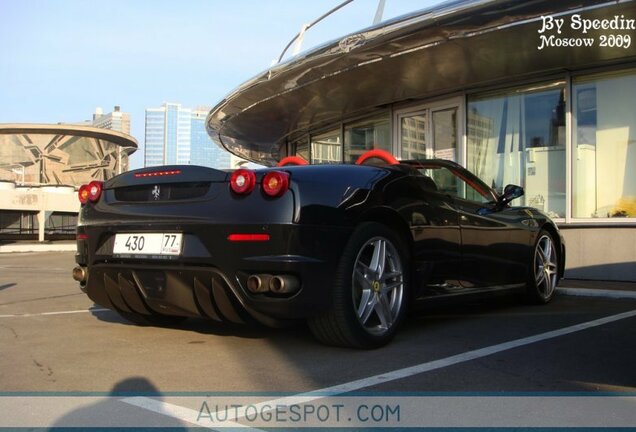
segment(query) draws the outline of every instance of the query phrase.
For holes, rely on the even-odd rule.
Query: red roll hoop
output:
[[[282,167],[288,165],[308,165],[308,162],[302,158],[297,156],[288,156],[279,161],[277,165],[278,167]]]
[[[370,159],[379,159],[385,162],[390,165],[399,164],[399,161],[390,153],[384,150],[378,149],[373,149],[364,153],[357,159],[355,163],[359,165],[363,164]]]

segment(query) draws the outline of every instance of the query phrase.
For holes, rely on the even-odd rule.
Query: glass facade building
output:
[[[177,164],[187,164],[207,166],[219,169],[226,169],[230,167],[230,154],[213,143],[205,129],[205,120],[209,110],[202,109],[189,109],[175,103],[165,103],[162,107],[146,109],[145,156],[144,166],[153,166]]]
[[[632,107],[636,92],[636,69],[618,69],[610,72],[583,74],[527,84],[509,86],[483,92],[471,92],[459,97],[404,108],[399,106],[349,122],[343,122],[329,132],[318,131],[293,143],[294,153],[314,163],[354,162],[365,151],[378,148],[393,152],[399,159],[449,159],[464,165],[500,193],[508,183],[524,186],[525,194],[517,203],[542,209],[557,221],[566,222],[604,221],[636,222],[636,112]]]
[[[189,164],[190,157],[191,109],[182,108],[180,104],[166,103],[161,107],[146,109],[145,135],[145,149],[144,166],[152,166],[176,164]]]
[[[209,109],[200,109],[198,108],[192,111],[191,122],[191,136],[190,159],[190,164],[195,165],[206,166],[218,169],[229,169],[231,166],[230,158],[231,154],[218,146],[212,141],[208,134],[205,126],[205,122]]]

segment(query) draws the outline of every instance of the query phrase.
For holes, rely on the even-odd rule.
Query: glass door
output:
[[[457,136],[458,132],[458,107],[452,107],[450,108],[435,110],[431,110],[432,138],[433,157],[436,159],[444,159],[458,162],[457,158],[458,140]]]
[[[401,150],[400,154],[402,159],[406,160],[417,159],[425,159],[429,158],[429,136],[428,111],[424,111],[400,115],[398,124],[399,130],[399,143]]]
[[[403,160],[416,159],[443,159],[460,162],[459,156],[460,118],[461,98],[456,98],[451,101],[420,106],[414,108],[397,111],[395,121],[398,126],[396,141],[399,147],[397,152]]]

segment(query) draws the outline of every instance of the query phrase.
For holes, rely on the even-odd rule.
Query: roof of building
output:
[[[215,142],[233,153],[249,160],[270,164],[285,156],[285,143],[323,126],[332,125],[358,114],[362,115],[397,102],[403,102],[500,84],[514,76],[517,80],[528,79],[575,70],[636,60],[636,43],[627,48],[594,47],[579,49],[555,48],[540,50],[542,17],[576,13],[584,14],[587,19],[605,19],[620,15],[631,18],[636,14],[634,1],[537,0],[526,2],[507,0],[459,0],[402,16],[333,41],[270,68],[238,87],[213,108],[207,118],[208,132]],[[550,33],[559,37],[571,38],[598,37],[599,31],[580,32],[565,25],[562,34]]]
[[[81,136],[106,140],[115,144],[125,147],[131,147],[136,150],[138,146],[137,140],[131,136],[117,131],[89,126],[66,124],[44,124],[16,123],[6,124],[0,124],[0,134],[51,134],[58,135],[62,134],[67,135]]]

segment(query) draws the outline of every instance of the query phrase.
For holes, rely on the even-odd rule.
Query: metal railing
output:
[[[285,47],[274,64],[280,64],[287,51],[295,42],[296,44],[292,53],[294,55],[298,54],[301,49],[305,33],[308,30],[332,14],[355,0],[346,0],[341,3],[310,23],[303,24],[299,33],[294,36]],[[387,0],[379,0],[373,22],[374,25],[378,23],[382,20],[385,2]]]

